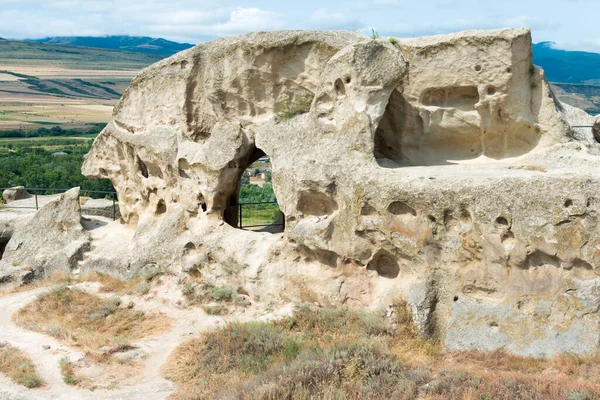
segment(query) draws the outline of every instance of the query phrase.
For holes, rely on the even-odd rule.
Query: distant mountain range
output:
[[[179,43],[159,38],[128,36],[114,36],[96,37],[74,36],[68,37],[50,37],[42,39],[27,40],[33,42],[97,48],[128,51],[156,55],[166,57],[181,51],[194,46],[188,43]]]
[[[164,58],[166,56],[160,55],[109,49],[56,44],[41,43],[29,41],[7,40],[0,40],[0,65],[9,66],[13,65],[19,67],[30,65],[37,65],[45,67],[52,66],[73,69],[107,70],[111,69],[118,70],[129,69],[136,70],[141,69]]]
[[[554,43],[550,42],[544,42],[533,45],[533,58],[534,64],[541,66],[544,70],[549,81],[576,84],[600,84],[600,54],[580,51],[570,51],[553,48]]]

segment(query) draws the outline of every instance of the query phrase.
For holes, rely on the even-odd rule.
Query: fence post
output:
[[[34,193],[35,197],[36,207],[36,211],[39,210],[38,203],[38,198],[37,191]]]
[[[116,206],[115,193],[112,193],[113,210],[113,221],[117,220],[116,219]]]

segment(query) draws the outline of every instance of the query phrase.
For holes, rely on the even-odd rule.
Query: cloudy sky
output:
[[[74,0],[0,0],[0,36],[14,39],[80,35],[98,36],[118,34],[143,35],[193,43],[198,43],[219,37],[258,30],[299,29],[336,29],[359,30],[369,35],[373,27],[381,36],[410,37],[472,29],[489,29],[503,27],[528,27],[532,29],[534,42],[555,41],[562,48],[600,52],[600,0],[594,0],[373,0],[328,1],[320,0],[263,0]]]

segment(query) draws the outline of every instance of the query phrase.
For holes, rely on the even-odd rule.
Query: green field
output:
[[[267,226],[273,224],[280,210],[278,204],[260,204],[258,205],[242,205],[241,209],[242,211],[242,227],[261,226]]]
[[[10,143],[14,145],[25,143],[30,146],[37,146],[47,144],[53,144],[57,143],[64,144],[72,144],[73,140],[77,141],[89,139],[87,140],[91,140],[97,138],[97,134],[83,134],[79,135],[60,137],[52,137],[44,138],[38,137],[16,138],[0,138],[0,146],[6,145]]]

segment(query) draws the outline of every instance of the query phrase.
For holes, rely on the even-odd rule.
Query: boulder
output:
[[[600,161],[598,143],[581,137],[572,129],[565,109],[556,101],[541,69],[532,65],[531,36],[526,28],[489,31],[472,31],[414,39],[372,39],[352,33],[302,31],[253,33],[202,44],[148,67],[134,79],[84,161],[82,171],[85,176],[110,179],[117,191],[123,223],[117,252],[106,241],[97,243],[87,256],[94,268],[125,278],[158,270],[197,274],[214,283],[244,288],[255,302],[303,301],[374,308],[407,300],[420,333],[441,339],[447,349],[503,349],[522,355],[549,356],[561,353],[594,354],[600,344],[600,269],[600,238],[599,223]],[[271,159],[273,187],[286,222],[283,234],[237,230],[238,187],[245,169],[265,154]]]
[[[84,252],[90,249],[90,235],[81,224],[81,220],[79,200],[79,188],[74,188],[62,194],[59,198],[48,203],[30,218],[19,220],[0,260],[0,284],[9,282],[24,283],[53,271],[62,271],[68,274],[78,266],[78,261],[82,259]]]
[[[2,198],[3,198],[5,202],[11,202],[11,201],[24,199],[30,197],[30,195],[25,189],[23,186],[17,186],[19,187],[14,187],[9,189],[5,189],[2,194]]]

